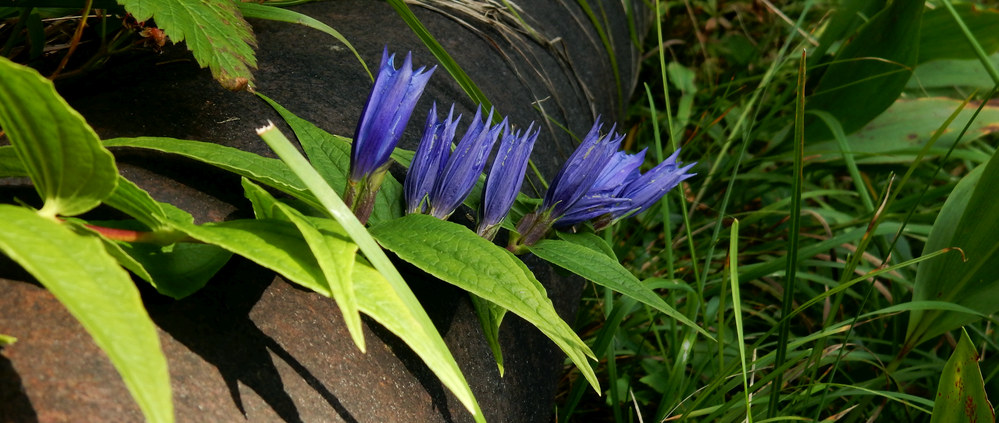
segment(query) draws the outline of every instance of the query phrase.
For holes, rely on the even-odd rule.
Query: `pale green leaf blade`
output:
[[[252,85],[252,75],[249,68],[256,68],[256,60],[254,50],[256,43],[251,27],[244,19],[234,2],[230,0],[177,0],[159,1],[137,0],[116,0],[138,21],[144,21],[151,18],[155,19],[156,26],[164,31],[173,43],[185,42],[201,67],[209,67],[214,78],[226,88],[232,90],[240,90]]]
[[[308,219],[297,210],[278,201],[263,189],[244,178],[243,185],[246,195],[252,202],[258,218],[272,218],[289,221],[298,228],[325,276],[323,281],[337,303],[344,317],[344,322],[359,349],[365,351],[364,337],[352,278],[352,271],[358,246],[351,241],[345,230],[332,219]]]
[[[909,100],[898,100],[882,114],[859,130],[845,137],[850,151],[858,163],[867,164],[902,163],[912,162],[942,123],[963,104],[961,100],[942,98],[920,98]],[[964,144],[993,133],[999,130],[999,107],[985,105],[960,142]],[[805,154],[818,156],[823,160],[838,160],[843,157],[835,140],[806,144]],[[958,141],[959,130],[950,130],[942,133],[928,154],[935,156],[942,155]],[[954,122],[967,122],[975,112],[978,107],[969,105],[964,107],[959,113]]]
[[[594,355],[557,313],[543,288],[526,266],[510,252],[482,238],[463,226],[424,215],[412,214],[371,228],[370,232],[384,247],[394,252],[400,257],[434,276],[509,310],[535,326],[564,351],[599,392],[599,385],[586,358]]]
[[[530,247],[530,251],[539,257],[553,264],[566,269],[599,285],[606,287],[624,295],[635,299],[693,328],[709,339],[715,339],[710,334],[687,317],[663,301],[661,297],[643,284],[617,261],[602,253],[572,242],[557,240],[545,239]]]
[[[291,128],[309,159],[310,163],[326,182],[339,196],[343,197],[349,171],[351,144],[351,139],[331,134],[292,113],[264,95],[258,93],[259,96],[274,108]],[[380,189],[376,196],[375,206],[369,220],[370,225],[403,216],[403,186],[390,174],[386,174]]]
[[[353,278],[358,297],[359,309],[382,325],[401,339],[415,352],[452,392],[461,392],[468,389],[468,385],[456,364],[447,346],[434,327],[426,325],[426,314],[419,304],[406,301],[397,295],[393,286],[376,270],[361,257],[353,268]],[[474,417],[476,422],[484,423],[485,419],[477,404],[473,402],[476,411]]]
[[[0,120],[0,125],[6,133],[14,151],[44,202],[40,213],[47,216],[63,215],[70,216],[83,213],[95,207],[114,190],[117,179],[117,172],[113,156],[100,143],[98,136],[79,113],[57,94],[52,83],[33,70],[0,57]]]
[[[28,209],[7,205],[0,205],[0,250],[30,273],[52,293],[83,326],[102,350],[106,352],[149,422],[174,422],[169,375],[166,360],[161,350],[156,328],[146,312],[137,289],[129,276],[105,251],[99,238],[76,234],[63,225],[42,217]]]
[[[257,129],[258,134],[288,165],[303,181],[321,205],[320,209],[339,223],[357,245],[369,262],[385,279],[393,289],[395,296],[411,310],[426,334],[435,338],[440,338],[427,314],[422,309],[418,301],[401,275],[378,244],[345,204],[283,134],[272,125]],[[481,410],[468,385],[449,352],[446,366],[439,366],[432,369],[442,381],[478,420],[482,419]]]
[[[980,357],[966,330],[962,329],[960,339],[952,355],[945,365],[939,381],[936,398],[930,423],[973,422],[995,422],[994,410],[989,402],[981,370],[978,364]]]
[[[978,168],[960,181],[944,204],[928,237],[925,250],[930,251],[946,247],[959,247],[965,254],[948,254],[921,264],[917,272],[913,293],[913,301],[929,300],[953,302],[985,314],[999,312],[999,304],[994,300],[999,294],[999,232],[999,201],[995,201],[995,187],[999,185],[999,153],[995,153],[989,161]],[[941,310],[912,312],[907,332],[906,347],[913,347],[924,341],[978,319],[978,316]]]

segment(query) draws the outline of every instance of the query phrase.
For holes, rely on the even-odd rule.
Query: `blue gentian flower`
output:
[[[616,126],[606,135],[600,135],[601,122],[599,118],[585,137],[580,145],[570,156],[551,183],[546,193],[539,211],[526,215],[518,224],[517,229],[521,236],[524,244],[531,245],[541,239],[556,222],[591,190],[601,175],[601,171],[606,167],[625,136],[614,133]]]
[[[633,200],[619,196],[625,186],[640,176],[639,167],[643,163],[646,150],[634,154],[628,154],[622,151],[615,153],[600,172],[594,184],[587,193],[559,218],[554,227],[568,227],[603,215],[631,209]]]
[[[639,213],[649,208],[667,193],[681,182],[697,174],[694,173],[685,173],[696,164],[696,162],[681,167],[681,163],[677,159],[681,149],[677,149],[672,155],[654,168],[643,174],[626,185],[618,195],[631,200],[632,204],[630,209],[611,213],[614,218],[618,218]]]
[[[365,223],[374,204],[374,199],[387,170],[390,156],[397,144],[409,120],[413,110],[436,66],[426,71],[424,67],[413,71],[411,53],[407,53],[403,65],[397,70],[394,65],[395,54],[389,56],[386,48],[383,52],[381,65],[372,90],[362,112],[355,134],[351,149],[350,171],[346,191],[345,201],[354,211],[359,220]]]
[[[480,215],[477,232],[481,236],[489,240],[493,239],[503,220],[509,212],[522,186],[529,158],[540,130],[533,130],[533,121],[524,133],[520,131],[512,133],[509,128],[505,131],[496,156],[492,164],[484,186],[482,203],[480,207]]]
[[[454,106],[452,105],[447,118],[443,121],[438,120],[436,108],[436,103],[434,103],[428,115],[423,137],[416,151],[412,162],[408,170],[404,185],[405,200],[407,207],[406,214],[423,213],[426,207],[426,199],[443,169],[450,154],[450,148],[455,132],[457,122],[461,117],[453,118]]]
[[[481,105],[477,110],[468,129],[449,158],[429,195],[429,214],[440,219],[447,219],[453,212],[465,199],[475,185],[485,166],[492,148],[500,132],[508,125],[505,118],[499,125],[491,126],[493,111],[491,110],[485,120],[481,120]]]

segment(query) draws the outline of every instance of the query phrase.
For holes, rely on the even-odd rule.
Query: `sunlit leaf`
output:
[[[29,209],[7,205],[0,205],[0,250],[30,273],[59,300],[93,338],[95,343],[106,353],[149,422],[174,422],[169,375],[166,360],[161,350],[156,328],[146,312],[137,289],[128,274],[106,252],[98,238],[74,233],[64,225],[40,216]]]
[[[430,274],[517,314],[536,327],[564,351],[599,393],[599,385],[586,358],[594,355],[556,312],[544,289],[526,266],[510,252],[478,236],[469,229],[457,224],[440,220],[427,215],[414,214],[383,223],[370,229],[373,236],[387,249]]]
[[[0,125],[6,133],[14,151],[44,202],[40,213],[47,216],[70,216],[83,213],[95,207],[114,190],[117,179],[117,171],[113,157],[101,144],[97,135],[87,124],[81,115],[74,110],[56,92],[53,84],[33,70],[0,57],[0,119]],[[5,154],[7,163],[1,167],[10,169],[9,154]]]

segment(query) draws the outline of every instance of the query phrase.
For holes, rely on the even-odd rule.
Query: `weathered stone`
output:
[[[365,319],[366,355],[355,349],[333,301],[290,284],[244,259],[234,258],[204,289],[181,301],[165,298],[140,281],[146,306],[157,326],[169,364],[177,418],[181,422],[272,421],[419,422],[472,421],[467,411],[408,348],[378,324]],[[545,39],[562,39],[546,47],[523,39],[509,39],[493,27],[471,31],[442,14],[416,8],[419,17],[504,115],[520,127],[544,119],[530,104],[539,99],[553,120],[583,134],[598,113],[613,121],[622,108],[607,53],[585,15],[569,2],[530,2],[523,15]],[[141,414],[109,361],[60,303],[7,260],[0,257],[0,332],[18,337],[19,342],[0,351],[0,422],[141,422]],[[253,94],[225,92],[179,48],[158,55],[115,59],[107,69],[59,88],[103,138],[150,135],[209,141],[272,156],[253,130],[270,120],[280,124],[280,117]],[[490,422],[550,422],[557,378],[564,373],[564,355],[536,329],[513,315],[507,318],[500,333],[507,373],[501,379],[466,294],[401,263],[401,268],[457,360]],[[256,89],[329,132],[351,136],[371,82],[348,50],[323,33],[288,24],[252,21],[260,44]],[[237,177],[187,159],[119,148],[116,152],[122,173],[159,198],[192,212],[199,222],[249,216]],[[435,63],[433,57],[387,4],[355,0],[308,4],[295,8],[342,31],[375,72],[383,47],[402,54],[412,50],[416,65]],[[404,137],[403,147],[414,148],[432,100],[445,107],[454,101],[467,122],[475,107],[442,68],[437,69]],[[619,2],[605,2],[604,8],[615,47],[625,99],[634,85],[637,59],[631,45],[626,15]],[[528,256],[527,261],[547,289],[562,317],[572,323],[582,282],[555,274],[550,267]],[[574,146],[570,136],[548,124],[532,156],[549,179]]]

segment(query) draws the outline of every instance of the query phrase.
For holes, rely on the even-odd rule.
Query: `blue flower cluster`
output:
[[[460,116],[455,117],[453,104],[446,118],[440,119],[435,103],[427,118],[423,136],[405,179],[406,213],[425,213],[446,220],[468,196],[478,181],[498,140],[499,146],[485,181],[477,231],[483,238],[492,239],[509,212],[522,185],[530,154],[540,131],[532,124],[524,131],[514,131],[506,120],[494,125],[492,110],[484,117],[480,106],[456,148],[451,148]],[[577,149],[570,156],[550,185],[538,210],[525,216],[517,225],[521,244],[531,245],[545,236],[552,227],[563,228],[589,221],[599,230],[620,219],[646,210],[682,181],[695,174],[687,173],[694,164],[683,165],[677,160],[679,149],[666,160],[643,174],[640,170],[646,151],[630,154],[618,150],[625,135],[616,133],[613,126],[607,134],[601,134],[602,124],[598,119]],[[375,85],[361,118],[353,146],[347,200],[361,220],[365,222],[373,204],[374,196],[388,166],[388,159],[408,121],[414,107],[434,69],[413,71],[409,54],[400,70],[394,69],[393,58],[385,52]]]

